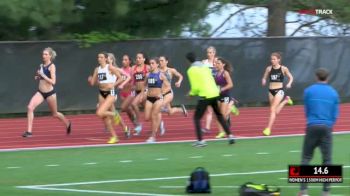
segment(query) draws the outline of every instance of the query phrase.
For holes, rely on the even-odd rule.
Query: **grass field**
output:
[[[217,141],[209,142],[207,147],[201,148],[193,148],[190,143],[181,143],[130,145],[120,146],[49,150],[6,152],[0,152],[0,195],[46,195],[135,195],[185,195],[184,191],[188,177],[192,170],[198,166],[203,166],[211,173],[212,195],[238,195],[238,186],[248,181],[280,186],[282,190],[282,195],[290,196],[297,195],[299,184],[287,184],[287,170],[289,164],[299,164],[301,157],[301,148],[303,137],[284,137],[282,138],[246,139],[238,140],[234,146],[229,146],[226,141]],[[349,148],[350,134],[334,135],[333,163],[344,165],[343,170],[344,183],[338,184],[333,184],[332,195],[343,196],[350,195],[350,153]],[[320,195],[322,184],[310,184],[310,195]],[[321,163],[320,153],[318,149],[312,163],[317,164]]]

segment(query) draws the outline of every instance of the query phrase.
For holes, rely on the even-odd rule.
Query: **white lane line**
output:
[[[50,165],[46,165],[44,166],[51,167],[57,167],[61,165],[57,164],[48,164]]]
[[[109,183],[130,182],[134,182],[155,181],[169,180],[178,179],[189,179],[188,175],[184,176],[177,176],[167,177],[147,178],[142,178],[134,179],[136,178],[128,179],[118,179],[112,180],[96,181],[76,182],[67,183],[55,184],[33,185],[21,186],[16,186],[16,188],[33,189],[38,189],[46,187],[61,187],[68,186],[81,185],[102,184]],[[249,172],[243,172],[227,173],[211,174],[210,177],[232,176],[251,175],[262,174],[285,173],[289,170],[284,169],[282,170],[268,170]],[[350,168],[350,166],[344,166],[342,167],[349,168]],[[344,186],[338,186],[339,188],[342,187],[346,187]],[[338,187],[336,186],[331,186],[334,187]],[[296,186],[294,187],[298,187],[300,186]],[[350,186],[345,186],[348,187]]]
[[[267,155],[271,153],[266,152],[259,152],[255,154],[260,155]]]
[[[5,167],[8,169],[18,169],[22,167],[17,166],[11,166],[9,167]]]
[[[183,189],[186,187],[184,186],[173,186],[169,185],[171,186],[159,186],[159,188],[166,189]],[[212,188],[239,188],[242,186],[234,186],[230,185],[232,186],[212,186]],[[287,185],[285,186],[279,186],[277,187],[284,188],[298,188],[301,186],[293,185]],[[336,186],[332,186],[332,188],[349,188],[350,186],[344,185],[334,185]],[[324,186],[319,186],[315,185],[317,186],[308,186],[308,188],[314,188],[316,189],[321,188]],[[333,193],[332,196],[334,196]],[[340,196],[339,194],[338,196]]]
[[[23,151],[30,151],[41,150],[62,149],[71,149],[80,148],[101,147],[122,146],[142,145],[146,144],[144,142],[140,143],[141,142],[132,142],[134,143],[114,144],[105,144],[75,145],[58,146],[52,147],[38,147],[22,148],[4,149],[0,149],[0,152]],[[304,136],[306,134],[287,134],[289,135],[284,135],[264,136],[241,136],[234,139],[239,140],[249,140],[259,139],[280,138],[284,138],[300,136]],[[193,142],[197,140],[178,140],[176,141],[169,141],[157,142],[154,144],[163,144],[178,143],[182,143]],[[350,134],[350,131],[336,131],[338,132],[333,132],[333,135],[335,135]],[[218,139],[208,139],[205,141],[218,141]]]
[[[59,188],[41,187],[31,186],[33,187],[21,187],[19,188],[24,188],[38,190],[43,190],[58,191],[71,192],[90,193],[106,194],[123,195],[132,195],[137,196],[135,195],[146,196],[180,196],[178,195],[163,194],[151,193],[147,193],[129,192],[123,192],[109,191],[93,190],[75,189]]]
[[[177,176],[167,177],[149,178],[129,179],[120,179],[112,180],[98,181],[78,182],[68,183],[54,184],[36,185],[20,186],[16,186],[19,188],[23,188],[44,187],[56,187],[65,186],[82,185],[101,184],[110,183],[129,182],[133,182],[154,181],[168,180],[179,179],[187,179],[190,177],[187,175],[185,176]],[[229,173],[211,174],[210,177],[232,176],[249,175],[262,174],[281,173],[285,173],[289,170],[282,169],[284,170],[269,170],[265,171],[245,172]]]
[[[233,154],[224,154],[221,156],[226,157],[231,157],[236,155]]]
[[[159,161],[170,160],[167,158],[159,158],[155,159],[155,160]]]
[[[131,160],[122,160],[118,162],[122,163],[129,163],[134,161]]]
[[[302,151],[298,150],[291,150],[288,152],[293,153],[300,153]]]
[[[86,162],[88,163],[83,163],[83,165],[96,165],[98,163],[94,162]]]
[[[195,159],[204,158],[202,157],[204,156],[193,156],[188,158]]]

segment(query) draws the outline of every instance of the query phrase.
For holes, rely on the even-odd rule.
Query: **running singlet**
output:
[[[163,81],[160,78],[160,73],[162,72],[157,72],[159,73],[150,73],[148,76],[147,80],[148,88],[161,88],[162,86]]]
[[[217,72],[217,73],[214,78],[217,85],[221,88],[227,85],[227,82],[224,76],[225,71],[224,71],[221,73]],[[229,90],[227,90],[220,92],[221,97],[223,95],[228,96],[229,94]]]
[[[281,65],[279,69],[273,69],[275,68],[271,67],[271,72],[270,70],[269,76],[270,82],[279,82],[283,83],[284,79],[284,76],[282,71],[282,67]]]
[[[51,78],[51,73],[49,69],[49,68],[52,64],[51,62],[49,65],[45,66],[42,64],[40,65],[40,69],[42,69],[42,72],[49,78]],[[41,78],[40,76],[40,80],[43,80],[42,76]]]
[[[212,72],[212,76],[215,77],[217,72],[213,64],[214,63],[212,63],[208,61],[210,60],[206,59],[202,61],[205,65],[209,66],[209,68],[210,68]]]
[[[166,78],[169,82],[170,84],[172,80],[172,79],[171,75],[169,71],[169,69],[168,69],[164,72],[163,72]]]
[[[105,84],[108,83],[115,83],[116,79],[116,75],[115,77],[114,75],[110,73],[109,68],[109,64],[106,64],[106,65],[103,69],[100,65],[98,68],[98,79],[99,83]]]
[[[147,72],[147,67],[148,66],[144,65],[143,70],[141,72],[137,72],[137,66],[135,66],[134,71],[134,82],[139,82],[144,81],[146,75],[148,71]]]
[[[122,70],[127,74],[130,76],[131,76],[131,74],[132,70],[131,67],[126,67],[128,68],[122,67]],[[121,75],[123,81],[125,81],[127,78],[123,73],[122,76]]]

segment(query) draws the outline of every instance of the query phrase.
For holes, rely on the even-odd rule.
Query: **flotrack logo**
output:
[[[305,9],[303,10],[299,10],[298,13],[302,14],[317,15],[331,15],[333,14],[333,10],[331,9]]]

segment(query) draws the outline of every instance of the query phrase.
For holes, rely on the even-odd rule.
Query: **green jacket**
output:
[[[193,96],[198,96],[208,98],[218,97],[219,95],[219,90],[212,75],[212,72],[210,68],[202,63],[198,61],[195,61],[190,67],[187,71],[187,73],[189,80],[191,89],[190,91],[190,95]]]

